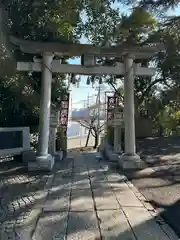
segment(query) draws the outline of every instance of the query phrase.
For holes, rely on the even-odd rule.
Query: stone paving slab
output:
[[[104,175],[104,170],[100,168],[98,169],[93,169],[89,168],[88,171],[89,176],[92,177],[97,177],[101,175]]]
[[[71,206],[70,211],[92,211],[94,208],[94,203],[92,197],[92,193],[90,189],[90,188],[88,189],[72,189],[71,196]]]
[[[169,238],[162,230],[160,227],[148,212],[145,208],[123,207],[123,209],[133,229],[136,236],[137,236],[138,240],[145,240],[143,239],[150,240],[168,240]]]
[[[75,173],[74,171],[73,176],[73,181],[78,181],[86,179],[89,179],[89,176],[88,171],[82,172],[80,171],[78,174],[77,172]]]
[[[95,189],[93,189],[94,198],[96,206],[96,209],[99,210],[115,210],[120,208],[119,204],[114,193],[113,192],[106,189],[105,192],[103,188],[103,190]]]
[[[112,173],[107,171],[105,174],[106,174],[107,181],[109,182],[120,183],[126,181],[126,177],[122,175],[116,173]]]
[[[104,189],[104,191],[108,191],[107,190],[111,191],[111,187],[109,183],[108,183],[105,175],[100,173],[98,176],[94,177],[90,177],[91,183],[92,188],[95,189]]]
[[[90,183],[89,179],[83,179],[85,180],[75,181],[72,183],[72,189],[89,189],[90,187]]]
[[[105,175],[106,174],[100,173],[99,173],[95,176],[90,176],[91,182],[93,183],[94,182],[99,183],[97,182],[101,183],[102,183],[102,182],[107,184],[107,179]]]
[[[83,165],[78,164],[80,165],[75,165],[74,169],[73,170],[73,171],[75,174],[82,173],[80,174],[87,173],[87,167]]]
[[[136,240],[134,235],[129,224],[128,223],[127,219],[122,210],[118,209],[119,210],[106,210],[98,211],[97,213],[100,220],[100,226],[103,239],[111,239],[116,240],[114,239],[120,240],[118,239],[127,240]]]
[[[68,190],[60,190],[62,191],[57,191],[56,196],[54,192],[53,195],[49,195],[47,198],[46,202],[40,206],[42,207],[44,212],[51,211],[62,211],[60,212],[68,211],[70,203],[70,191]]]
[[[98,188],[101,192],[102,190],[105,191],[111,191],[112,190],[110,185],[102,181],[103,182],[99,182],[93,181],[95,182],[91,182],[91,185],[93,189],[97,189],[98,191]]]
[[[65,179],[67,180],[61,179],[59,179],[53,182],[51,190],[54,189],[55,192],[55,189],[70,189],[72,184],[71,181],[71,179]]]
[[[68,224],[67,235],[67,240],[90,240],[101,239],[98,227],[96,215],[94,211],[90,211],[86,212],[70,212]]]
[[[118,189],[116,190],[115,188],[114,191],[115,193],[118,201],[121,206],[124,207],[122,206],[131,207],[143,207],[143,205],[137,198],[133,192],[127,187],[127,188],[122,191]]]
[[[57,213],[47,213],[42,216],[41,217],[38,222],[36,229],[33,235],[32,240],[54,240],[65,239],[66,234],[67,224],[68,212],[59,212]]]

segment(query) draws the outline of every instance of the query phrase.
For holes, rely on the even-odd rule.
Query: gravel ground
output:
[[[126,173],[132,182],[146,198],[160,213],[160,214],[164,219],[175,231],[180,238],[180,137],[170,137],[168,138],[156,138],[140,140],[138,141],[137,146],[138,151],[142,158],[147,164],[147,168],[141,171],[137,172],[128,172]]]
[[[34,220],[38,215],[38,212],[33,211],[35,205],[45,197],[45,189],[49,179],[50,179],[50,175],[46,173],[28,173],[26,166],[22,163],[6,158],[8,159],[0,159],[0,240],[11,240],[30,239],[31,232],[33,228]]]

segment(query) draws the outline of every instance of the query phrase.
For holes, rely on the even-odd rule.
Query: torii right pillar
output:
[[[124,84],[124,114],[125,134],[125,153],[119,158],[119,162],[120,166],[124,169],[142,169],[144,166],[143,162],[140,158],[136,153],[136,146],[135,141],[136,143],[135,134],[135,124],[134,103],[134,65],[133,67],[134,61],[134,56],[129,54],[125,56],[124,63],[125,67]]]

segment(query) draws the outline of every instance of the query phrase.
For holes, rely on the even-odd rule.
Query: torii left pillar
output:
[[[52,74],[52,66],[53,54],[51,53],[43,53],[42,64],[42,70],[41,91],[40,107],[39,126],[39,136],[38,149],[36,161],[39,168],[40,169],[50,170],[53,168],[54,162],[54,157],[53,157],[48,153],[49,137],[50,118],[51,106],[51,94]]]

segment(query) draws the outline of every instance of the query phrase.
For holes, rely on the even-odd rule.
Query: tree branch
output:
[[[109,83],[115,92],[115,94],[116,94],[120,97],[122,101],[124,101],[124,97],[120,92],[115,86],[112,82],[108,82],[108,85]]]
[[[110,86],[111,84],[111,86],[115,92],[116,93],[118,94],[118,90],[115,86],[110,80],[108,83]]]
[[[101,132],[103,131],[105,124],[104,122],[99,128],[98,131]]]
[[[87,122],[83,123],[82,121],[77,121],[80,125],[86,128],[90,129],[90,124],[86,123]]]
[[[92,132],[95,130],[91,128],[90,131],[93,137],[95,138],[95,132]]]
[[[158,83],[162,82],[162,79],[156,79],[151,83],[150,84],[142,94],[141,98],[140,99],[140,103],[143,103],[141,102],[145,99],[144,98],[151,89],[152,87]]]

